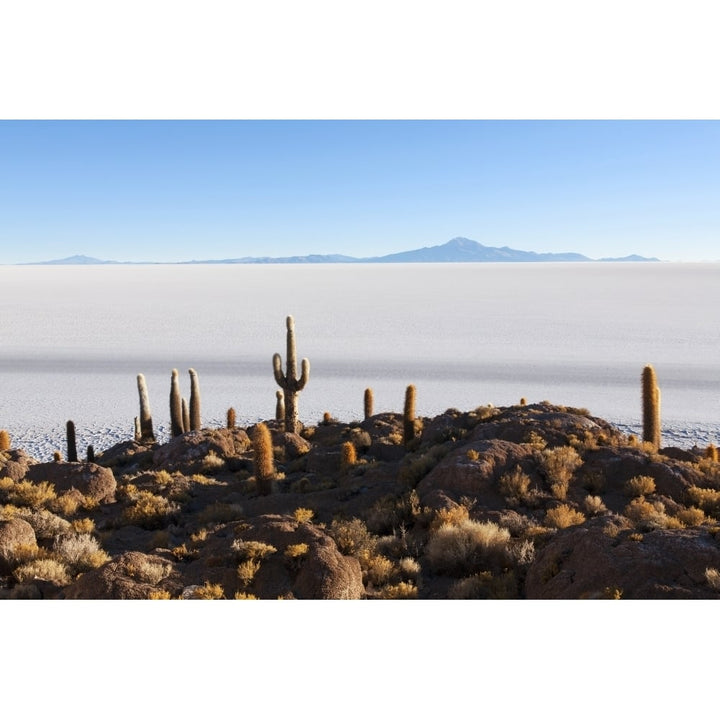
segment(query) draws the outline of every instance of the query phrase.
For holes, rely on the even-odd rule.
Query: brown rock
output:
[[[36,536],[32,527],[27,521],[17,518],[11,518],[10,520],[0,521],[0,574],[5,575],[9,574],[17,564],[14,559],[16,548],[20,545],[36,545]]]
[[[182,434],[159,446],[153,451],[153,463],[156,469],[164,469],[170,471],[177,470],[186,474],[202,471],[204,459],[211,453],[225,461],[236,459],[243,453],[248,451],[251,446],[251,442],[246,432],[240,428],[229,429],[207,429]]]
[[[35,459],[28,455],[22,449],[12,449],[0,454],[0,478],[9,478],[15,481],[23,479],[27,472],[29,467],[37,463]]]
[[[117,484],[112,470],[93,463],[83,462],[72,463],[64,462],[38,463],[30,467],[27,474],[27,479],[35,483],[48,482],[53,484],[58,494],[75,489],[81,492],[84,496],[94,499],[101,503],[114,503]]]

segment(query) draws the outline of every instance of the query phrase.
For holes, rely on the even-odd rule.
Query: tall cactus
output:
[[[67,456],[68,462],[78,462],[75,428],[74,422],[72,420],[68,420],[66,424],[67,448]]]
[[[367,387],[364,392],[364,418],[367,419],[373,415],[374,397],[372,388]]]
[[[660,448],[661,440],[660,401],[660,391],[657,383],[655,371],[652,365],[648,365],[643,369],[642,378],[643,425],[643,441],[651,443],[655,449]]]
[[[285,403],[284,428],[286,432],[297,433],[299,428],[298,411],[298,395],[306,385],[309,378],[310,364],[307,358],[303,359],[301,365],[301,376],[297,378],[297,366],[294,321],[293,316],[288,316],[286,320],[287,330],[287,351],[286,374],[282,370],[282,360],[280,354],[276,353],[273,357],[273,369],[276,382],[283,390]]]
[[[179,374],[177,369],[173,369],[171,376],[170,405],[171,433],[171,437],[175,437],[183,434],[182,403],[179,382]]]
[[[230,407],[227,411],[226,416],[226,429],[234,429],[236,426],[236,412],[234,408]]]
[[[186,398],[182,398],[181,402],[182,414],[183,428],[183,432],[190,432],[190,414]]]
[[[139,395],[140,407],[140,415],[139,419],[140,427],[140,441],[155,441],[153,429],[152,417],[150,409],[149,398],[145,378],[143,374],[138,374],[137,379],[137,383]]]
[[[200,394],[198,376],[196,371],[192,368],[188,371],[191,379],[191,387],[189,411],[190,415],[190,430],[196,431],[201,429],[200,400]]]
[[[407,386],[405,396],[403,419],[403,441],[405,446],[408,446],[414,438],[415,434],[415,410],[416,388],[413,384]]]

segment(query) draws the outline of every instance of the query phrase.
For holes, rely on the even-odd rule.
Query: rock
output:
[[[638,540],[629,539],[632,530],[622,530],[617,537],[607,531],[612,519],[598,518],[560,531],[536,552],[535,559],[528,571],[525,586],[525,594],[528,599],[571,599],[612,597],[616,590],[626,599],[719,598],[719,592],[710,586],[705,576],[706,568],[720,569],[720,543],[703,527],[678,530],[655,530],[637,536]]]
[[[36,545],[36,536],[32,527],[27,521],[17,518],[11,518],[10,520],[0,521],[0,575],[9,575],[17,565],[15,558],[15,552],[19,545]]]
[[[111,469],[93,463],[83,462],[70,463],[66,462],[51,462],[49,463],[39,463],[30,467],[26,476],[28,480],[35,483],[46,482],[52,483],[59,494],[75,489],[81,492],[86,497],[91,498],[101,503],[114,503],[117,484]]]
[[[18,481],[24,478],[30,466],[37,464],[37,461],[20,449],[12,449],[0,454],[0,478],[9,478],[14,481]]]
[[[170,471],[179,471],[185,474],[202,473],[205,468],[206,459],[211,453],[226,462],[234,460],[251,448],[251,442],[249,436],[242,428],[223,429],[207,429],[185,433],[175,437],[166,443],[156,447],[153,453],[153,462],[155,470],[164,469]]]

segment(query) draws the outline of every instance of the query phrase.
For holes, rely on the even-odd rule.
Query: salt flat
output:
[[[295,316],[298,356],[311,359],[311,378],[300,400],[301,420],[316,423],[326,410],[342,420],[360,419],[364,387],[374,387],[377,412],[402,409],[405,385],[413,382],[418,388],[417,412],[429,416],[451,407],[470,409],[482,404],[502,405],[545,400],[583,408],[636,432],[640,422],[640,373],[647,362],[655,365],[661,389],[664,441],[682,446],[720,441],[720,328],[713,318],[720,301],[720,265],[659,263],[504,263],[498,264],[330,265],[268,265],[0,266],[2,294],[0,368],[2,383],[0,426],[9,429],[16,444],[42,460],[63,449],[65,420],[75,421],[80,448],[91,442],[97,450],[131,436],[134,416],[138,414],[137,372],[147,377],[155,425],[162,437],[169,423],[168,401],[171,369],[180,369],[183,393],[189,395],[189,367],[199,373],[205,424],[223,425],[226,408],[234,406],[241,424],[273,416],[276,389],[270,359],[275,351],[285,357],[285,316]]]

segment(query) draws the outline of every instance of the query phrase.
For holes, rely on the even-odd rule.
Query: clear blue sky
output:
[[[720,260],[720,123],[716,121],[400,121],[67,121],[0,121],[0,263],[29,262],[83,254],[105,259],[167,261],[335,252],[358,256],[370,256],[440,244],[461,235],[488,245],[538,251],[576,251],[594,258],[635,253],[671,260]]]

